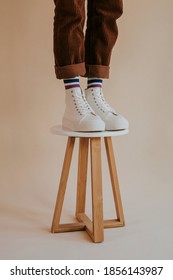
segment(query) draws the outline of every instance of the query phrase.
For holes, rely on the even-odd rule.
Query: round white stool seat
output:
[[[124,135],[128,134],[128,129],[114,131],[110,131],[94,132],[78,132],[62,128],[62,126],[58,125],[51,127],[51,131],[53,134],[66,136],[77,137],[75,138],[80,137],[90,138],[95,137],[108,137]]]

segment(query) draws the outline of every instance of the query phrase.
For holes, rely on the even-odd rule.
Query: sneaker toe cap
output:
[[[105,124],[99,116],[88,116],[90,115],[87,116],[83,119],[80,121],[80,126],[84,129],[82,130],[91,131],[104,131],[105,129]]]
[[[129,124],[127,119],[124,117],[120,115],[109,114],[106,119],[106,130],[116,130],[127,129],[129,128]]]

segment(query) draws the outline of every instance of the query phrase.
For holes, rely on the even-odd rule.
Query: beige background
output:
[[[0,140],[0,225],[0,259],[173,259],[173,244],[172,240],[173,226],[172,216],[173,206],[173,94],[173,0],[151,0],[142,1],[136,0],[124,1],[124,16],[118,21],[119,27],[119,38],[112,56],[110,81],[104,81],[104,90],[108,100],[115,108],[129,119],[130,125],[130,131],[129,135],[113,139],[126,222],[126,228],[105,230],[105,243],[94,245],[85,232],[58,234],[53,235],[49,232],[51,223],[59,179],[66,141],[64,137],[52,135],[49,131],[51,126],[60,123],[64,108],[64,91],[62,82],[55,79],[52,47],[53,1],[39,0],[24,1],[20,0],[6,1],[0,0],[0,45],[1,49],[0,56],[1,71],[0,78],[1,89],[0,114],[1,135]],[[74,210],[76,175],[76,154],[73,159],[72,168],[64,208],[63,220],[71,220]],[[110,217],[113,212],[112,200],[104,151],[103,152],[103,173],[105,210],[105,215]],[[90,211],[89,192],[88,194],[88,211]],[[83,78],[81,83],[85,88],[86,82]]]

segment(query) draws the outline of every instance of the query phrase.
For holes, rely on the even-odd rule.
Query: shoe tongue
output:
[[[83,93],[81,89],[79,89],[75,91],[74,94],[75,95],[79,97],[83,96]]]
[[[98,92],[101,93],[101,87],[97,86],[93,88]]]
[[[94,90],[94,94],[96,95],[103,96],[103,93],[100,87],[95,87]]]

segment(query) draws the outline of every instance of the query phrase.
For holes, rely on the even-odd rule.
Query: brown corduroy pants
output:
[[[55,68],[56,77],[59,79],[72,78],[76,76],[107,78],[109,77],[109,68],[112,50],[118,35],[118,30],[116,20],[122,15],[123,9],[123,5],[122,0],[87,0],[87,16],[86,33],[83,32],[85,21],[85,0],[54,0],[55,4],[54,29],[54,46]]]

